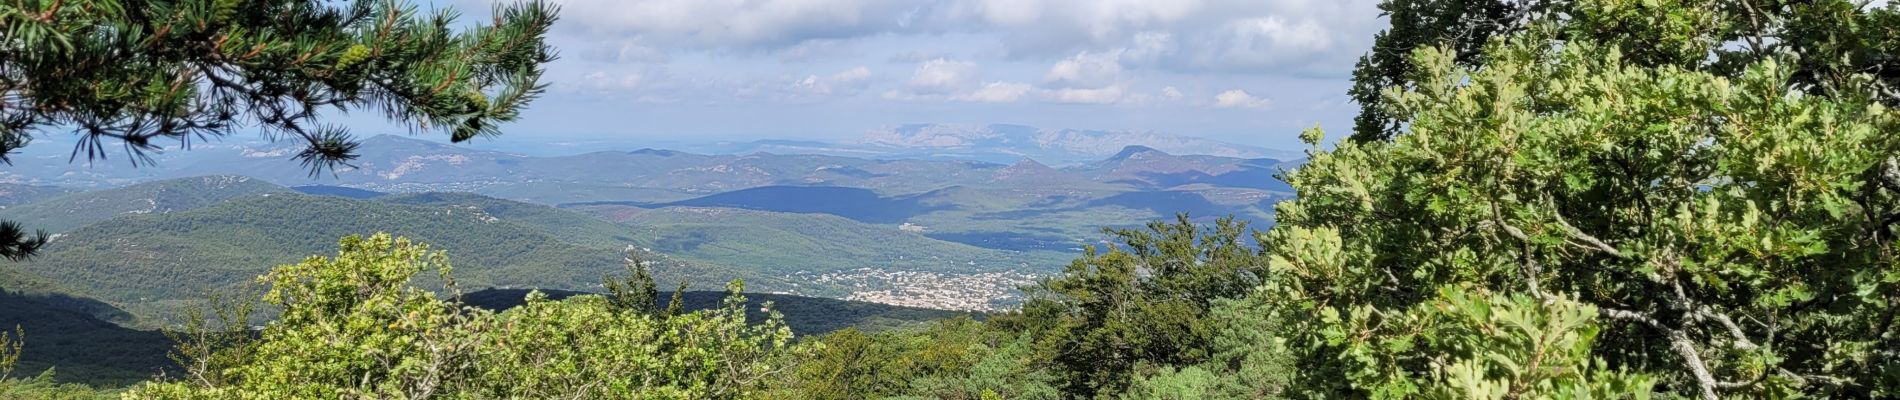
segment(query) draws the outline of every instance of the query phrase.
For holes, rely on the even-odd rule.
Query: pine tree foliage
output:
[[[51,241],[51,237],[43,230],[29,235],[20,223],[9,221],[0,221],[0,257],[15,261],[19,261],[31,256]]]
[[[254,123],[270,137],[290,137],[310,145],[297,158],[319,170],[349,161],[355,147],[345,132],[317,121],[322,111],[368,109],[422,128],[445,131],[456,141],[497,133],[497,125],[517,118],[521,109],[544,89],[541,66],[555,57],[542,39],[555,19],[556,8],[538,1],[496,8],[494,24],[457,30],[456,12],[446,9],[423,15],[415,4],[391,0],[317,1],[167,0],[12,0],[0,5],[0,29],[7,39],[0,54],[0,90],[5,92],[4,108],[0,108],[0,154],[24,146],[37,131],[71,126],[80,139],[74,156],[106,157],[110,146],[122,146],[139,164],[167,138],[188,144],[195,139],[230,134],[246,122]]]
[[[253,125],[267,138],[297,140],[307,146],[295,156],[314,176],[355,159],[357,144],[342,127],[321,123],[320,116],[363,111],[378,113],[421,130],[445,132],[456,142],[499,133],[498,126],[517,119],[525,106],[544,91],[543,65],[556,57],[543,38],[556,19],[557,7],[538,1],[496,7],[492,24],[460,28],[455,10],[443,8],[424,15],[414,3],[395,0],[312,1],[182,0],[9,0],[0,2],[0,162],[11,163],[9,154],[49,131],[70,128],[78,138],[71,157],[97,161],[122,150],[134,166],[152,163],[150,155],[172,141],[187,148],[195,141],[224,136]],[[28,236],[15,224],[0,224],[0,256],[12,259],[28,256],[46,242],[46,235]]]
[[[628,276],[617,279],[611,276],[603,277],[603,286],[607,291],[606,295],[611,305],[617,310],[649,315],[655,315],[664,311],[658,307],[658,293],[657,286],[646,264],[630,249],[625,261]]]

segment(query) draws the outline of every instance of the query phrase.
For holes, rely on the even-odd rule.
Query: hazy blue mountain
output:
[[[1000,124],[980,125],[910,124],[871,131],[854,143],[891,154],[902,155],[913,152],[930,154],[940,157],[947,155],[971,159],[996,161],[1024,157],[1064,164],[1090,161],[1114,154],[1129,145],[1157,148],[1171,153],[1205,155],[1235,158],[1295,157],[1294,153],[1205,139],[1151,132],[1059,129],[1042,129],[1029,126]]]
[[[1292,192],[1292,188],[1276,177],[1282,170],[1297,165],[1274,159],[1250,159],[1197,155],[1177,155],[1144,146],[1129,146],[1103,160],[1073,167],[1068,170],[1102,182],[1126,184],[1149,189],[1163,189],[1195,184]]]
[[[1263,224],[1271,220],[1272,202],[1292,196],[1291,188],[1273,177],[1300,162],[1253,156],[1264,152],[1227,152],[1248,157],[1178,153],[1162,146],[1187,149],[1208,144],[1198,139],[1106,148],[1108,142],[1142,135],[1050,131],[1018,126],[995,126],[967,132],[935,125],[910,127],[879,143],[884,147],[926,146],[954,155],[967,150],[999,155],[1004,149],[1054,146],[1037,140],[1070,140],[1074,134],[1101,139],[1097,147],[1049,147],[1065,154],[1103,154],[1082,162],[1057,165],[1037,154],[1011,154],[1001,162],[958,159],[924,159],[761,152],[742,154],[707,154],[655,148],[590,152],[563,156],[531,156],[389,135],[367,138],[354,165],[314,177],[288,157],[295,148],[289,144],[250,143],[198,146],[189,152],[166,152],[159,164],[131,171],[109,168],[49,180],[81,186],[193,173],[228,171],[256,174],[264,181],[299,186],[306,192],[361,199],[380,193],[470,192],[493,198],[552,205],[631,205],[652,208],[676,206],[713,207],[839,216],[883,231],[907,224],[927,237],[1001,251],[1067,251],[1102,239],[1101,227],[1133,227],[1185,211],[1204,221],[1230,214]],[[62,230],[144,209],[139,201],[153,196],[131,196],[112,207],[51,207],[69,213],[84,211],[84,219],[14,207],[0,214],[45,219],[49,215],[72,221],[55,227]],[[607,234],[583,224],[551,224],[595,233],[562,235],[580,240],[624,241],[637,235]],[[783,141],[772,145],[811,147],[813,142]],[[671,238],[676,243],[696,242],[691,233]],[[461,204],[494,213],[501,210],[485,204]],[[426,200],[398,197],[397,203]],[[187,210],[188,204],[159,209]]]
[[[835,215],[863,222],[894,224],[903,222],[913,216],[954,207],[948,204],[925,204],[916,196],[886,197],[867,189],[830,186],[768,186],[731,191],[688,200],[662,204],[658,206],[723,207],[794,213],[818,213]]]
[[[948,185],[989,183],[1008,166],[1026,158],[1052,165],[1080,165],[1106,158],[1133,144],[1175,154],[1196,155],[1237,160],[1262,158],[1287,159],[1293,154],[1201,139],[1140,132],[1048,130],[1012,125],[966,126],[918,124],[875,131],[852,143],[827,143],[807,141],[764,141],[697,148],[698,152],[634,146],[635,150],[607,150],[619,144],[594,142],[574,144],[571,154],[529,156],[504,150],[511,147],[454,145],[403,136],[383,135],[365,138],[352,165],[314,175],[292,159],[300,144],[236,140],[175,146],[151,154],[151,163],[134,167],[123,154],[108,152],[103,160],[74,159],[70,149],[51,142],[25,148],[15,166],[0,171],[0,180],[22,184],[79,187],[108,187],[168,178],[214,175],[247,175],[287,186],[322,185],[354,187],[388,192],[469,191],[531,183],[670,190],[701,194],[752,187],[796,184],[863,187],[888,192],[920,192]]]

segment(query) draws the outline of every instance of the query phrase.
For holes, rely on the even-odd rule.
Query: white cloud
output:
[[[1257,109],[1266,108],[1271,105],[1271,101],[1268,99],[1257,97],[1244,90],[1238,89],[1233,89],[1222,92],[1216,96],[1214,106],[1220,108],[1250,108]]]
[[[1167,86],[1162,89],[1160,97],[1162,100],[1174,101],[1183,99],[1185,96],[1179,89],[1173,86]]]
[[[1159,1],[1143,0],[969,0],[952,2],[946,13],[948,17],[972,19],[993,26],[1007,28],[1021,32],[1026,39],[1046,40],[1069,35],[1069,40],[1096,40],[1113,39],[1130,32],[1183,22],[1211,8],[1210,1],[1192,0]]]
[[[869,67],[860,66],[826,76],[809,75],[793,83],[793,87],[810,93],[826,95],[834,94],[845,95],[853,95],[863,90],[871,74]]]
[[[1373,0],[552,0],[565,7],[551,39],[570,56],[550,66],[549,78],[559,93],[612,101],[673,102],[683,107],[713,104],[778,112],[777,105],[893,110],[855,118],[867,120],[951,118],[1035,121],[1085,118],[1088,123],[1171,121],[1198,129],[1258,123],[1254,121],[1207,121],[1183,116],[1188,107],[1268,109],[1257,118],[1310,120],[1349,114],[1345,111],[1305,112],[1314,93],[1343,94],[1347,72],[1381,25]],[[879,104],[893,101],[957,103],[923,108]],[[1117,116],[1077,111],[1085,107],[1118,107]],[[1273,91],[1273,100],[1231,87]]]
[[[1138,81],[1125,77],[1114,56],[1107,54],[1081,53],[1056,63],[1043,75],[1044,85],[1008,80],[980,80],[977,65],[966,61],[934,59],[919,63],[909,79],[896,89],[885,91],[881,97],[888,100],[1005,103],[1027,101],[1062,104],[1115,105],[1144,105],[1162,101],[1178,101],[1186,98],[1181,90],[1173,86],[1139,91],[1133,88]]]
[[[640,88],[645,76],[638,72],[614,73],[603,71],[593,71],[582,76],[581,85],[584,89],[603,90],[631,90]]]
[[[1074,88],[1047,90],[1046,95],[1048,101],[1058,103],[1081,104],[1113,104],[1123,101],[1125,89],[1121,86],[1116,85],[1100,88]]]
[[[912,50],[906,52],[894,55],[889,58],[887,62],[896,63],[918,63],[940,58],[947,58],[936,53],[920,50]]]
[[[980,84],[976,83],[977,65],[969,62],[938,58],[919,63],[912,75],[905,83],[903,88],[886,91],[882,96],[886,99],[912,101],[946,101],[1000,103],[1014,102],[1033,91],[1034,87],[1026,83],[999,81],[992,81]]]
[[[694,84],[672,80],[663,69],[649,68],[638,70],[625,71],[613,70],[598,70],[579,75],[573,79],[565,80],[554,86],[554,91],[565,94],[582,94],[603,99],[641,103],[677,103],[687,100],[680,95],[685,85]]]
[[[842,0],[555,0],[562,8],[563,25],[594,34],[612,34],[647,37],[668,42],[702,46],[788,46],[812,39],[834,39],[858,37],[902,28],[901,16],[923,3],[919,1]]]
[[[951,96],[951,100],[972,102],[1005,103],[1014,102],[1032,90],[1031,86],[1023,83],[1001,82],[989,82],[976,90]]]
[[[1112,54],[1082,52],[1054,64],[1044,76],[1045,80],[1064,87],[1099,87],[1119,81],[1123,72],[1118,55]]]
[[[916,94],[940,95],[953,93],[963,89],[973,82],[976,71],[976,65],[969,62],[939,58],[923,62],[918,65],[911,77],[905,84],[908,90]]]
[[[1122,53],[1123,66],[1148,66],[1188,72],[1213,71],[1248,73],[1269,73],[1291,69],[1300,72],[1342,73],[1370,42],[1372,34],[1381,26],[1375,0],[1171,0],[953,0],[930,16],[948,29],[968,29],[993,33],[1004,38],[998,42],[1015,58],[1053,58],[1085,51],[1095,53]]]
[[[561,26],[567,31],[601,39],[633,40],[685,51],[758,50],[793,53],[792,60],[806,58],[808,42],[838,42],[877,37],[899,37],[923,44],[949,33],[974,35],[1013,59],[1055,60],[1074,55],[1127,52],[1121,63],[1190,71],[1264,72],[1287,68],[1309,70],[1321,63],[1327,72],[1348,67],[1381,25],[1374,0],[808,0],[554,0],[563,6]]]
[[[1292,20],[1276,16],[1229,21],[1226,26],[1200,41],[1206,45],[1188,50],[1177,62],[1184,61],[1190,66],[1221,70],[1252,68],[1269,69],[1277,66],[1298,65],[1310,58],[1322,55],[1334,47],[1336,39],[1320,22],[1312,19]]]
[[[595,43],[582,49],[579,56],[585,60],[601,62],[618,63],[665,63],[671,60],[670,54],[659,48],[644,44],[636,40],[620,40]]]
[[[806,41],[781,49],[777,52],[781,61],[788,62],[798,62],[819,61],[833,59],[849,58],[856,55],[857,51],[850,42],[834,39],[818,39]]]

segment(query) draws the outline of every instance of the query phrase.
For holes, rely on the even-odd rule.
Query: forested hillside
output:
[[[257,179],[239,176],[207,176],[159,181],[100,191],[74,193],[27,203],[0,210],[0,218],[17,221],[28,227],[60,233],[122,215],[161,214],[190,210],[211,205],[227,199],[269,192],[288,192],[288,189]]]
[[[613,233],[564,230],[577,225],[552,224],[526,216],[517,221],[512,214],[492,215],[480,207],[440,205],[423,206],[282,192],[273,192],[234,199],[206,207],[173,213],[128,215],[63,233],[38,257],[13,267],[46,278],[86,295],[120,305],[151,324],[164,324],[163,316],[172,315],[211,292],[244,286],[271,266],[329,252],[334,238],[362,232],[391,231],[451,249],[467,267],[457,273],[464,284],[486,286],[585,288],[596,286],[601,276],[618,268],[627,244],[615,238],[583,235]],[[688,264],[654,255],[653,260],[667,260],[655,270],[664,282],[692,282],[696,288],[714,287],[727,279],[746,278],[762,291],[789,287],[782,278],[702,263]]]
[[[128,328],[98,317],[116,310],[96,301],[56,294],[0,293],[0,326],[13,327],[26,334],[32,346],[23,348],[14,371],[22,376],[37,376],[50,370],[59,382],[80,382],[107,387],[128,386],[166,372],[176,373],[175,365],[165,356],[176,343],[161,332]]]

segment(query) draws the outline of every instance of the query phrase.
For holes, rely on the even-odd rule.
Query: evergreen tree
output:
[[[30,257],[50,241],[50,236],[42,230],[32,234],[28,234],[21,224],[11,221],[0,221],[0,256],[10,260],[17,261]]]
[[[14,332],[8,332],[0,331],[0,382],[4,382],[9,378],[19,359],[22,348],[24,337],[24,331],[16,327]]]
[[[49,130],[70,128],[79,139],[71,154],[99,161],[120,147],[134,166],[151,163],[149,153],[172,141],[187,147],[195,141],[228,135],[252,123],[267,138],[297,140],[307,146],[294,157],[316,174],[355,159],[356,142],[342,128],[319,121],[325,111],[371,110],[419,129],[445,132],[456,142],[498,133],[498,125],[515,120],[523,108],[543,91],[542,66],[555,57],[543,38],[556,17],[556,7],[537,1],[495,8],[495,23],[458,29],[457,13],[446,8],[424,16],[408,1],[78,0],[20,0],[0,3],[0,162],[11,162],[7,155]],[[0,256],[15,258],[31,254],[45,239],[14,235],[18,227],[0,226],[0,245]]]
[[[666,317],[670,317],[680,315],[684,306],[684,296],[689,286],[687,281],[682,280],[678,285],[672,294],[662,315]]]
[[[657,304],[658,300],[657,286],[645,263],[629,248],[627,258],[623,259],[629,274],[626,278],[616,279],[611,276],[603,277],[603,286],[607,291],[609,302],[616,310],[644,315],[658,315],[662,311]]]

